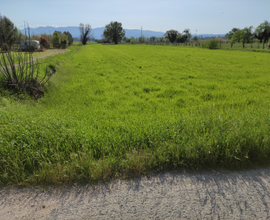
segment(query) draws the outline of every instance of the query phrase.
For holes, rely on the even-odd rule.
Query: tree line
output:
[[[269,41],[270,37],[270,23],[267,21],[265,21],[255,28],[251,26],[242,29],[234,28],[225,35],[226,39],[230,40],[231,47],[236,43],[242,43],[244,48],[246,43],[252,43],[256,40],[263,44],[263,48],[265,48],[265,44]],[[5,16],[0,16],[0,46],[2,50],[6,50],[11,47],[15,44],[19,44],[20,40],[21,40],[27,37],[16,27],[12,21]],[[129,43],[135,43],[138,41],[141,43],[146,42],[147,39],[143,36],[139,37],[138,39],[125,37],[125,31],[122,26],[122,23],[116,21],[110,23],[106,25],[102,36],[102,40],[98,40],[97,42],[104,43],[113,43],[117,44],[122,41]],[[43,48],[50,48],[51,43],[54,48],[64,48],[73,44],[73,38],[70,32],[66,31],[62,33],[56,30],[53,34],[46,34],[46,33],[38,35],[32,34],[29,40],[38,40]],[[167,41],[173,43],[185,43],[190,41],[192,37],[190,30],[186,29],[181,33],[176,30],[167,30],[163,37],[157,38],[153,36],[149,38],[149,41],[158,41],[163,42]],[[80,34],[80,42],[84,45],[93,38],[92,27],[88,24],[85,25],[81,23],[79,26]],[[195,41],[199,40],[196,35],[193,39]]]
[[[106,25],[104,31],[103,30],[102,40],[97,40],[98,43],[113,43],[117,44],[123,40],[124,41],[128,43],[134,43],[136,39],[134,38],[126,38],[125,35],[125,31],[122,26],[122,23],[115,21],[116,22],[112,22]],[[150,37],[150,41],[153,41],[158,40],[162,42],[168,40],[171,42],[184,43],[190,40],[192,36],[189,29],[185,29],[182,33],[177,32],[179,31],[173,30],[167,31],[164,36],[165,37],[157,38],[154,36]],[[92,30],[90,25],[89,24],[83,25],[85,24],[80,24],[79,28],[81,33],[80,40],[84,46],[87,42],[92,36]],[[146,41],[146,37],[142,36],[140,37],[139,37],[138,41],[142,43]]]
[[[265,44],[269,41],[270,37],[270,22],[266,21],[265,21],[259,25],[259,26],[255,28],[253,26],[242,28],[244,29],[234,28],[224,36],[231,41],[231,47],[236,43],[242,43],[244,48],[246,43],[250,43],[252,44],[256,38],[260,43],[263,43],[263,49],[265,48]]]
[[[10,19],[5,16],[0,15],[0,48],[3,50],[7,50],[11,49],[16,46],[20,45],[20,41],[23,40],[36,40],[40,42],[41,47],[46,48],[50,48],[52,43],[54,48],[64,48],[73,44],[73,38],[70,32],[66,31],[62,33],[58,31],[56,31],[52,34],[42,33],[44,34],[33,34],[29,35],[25,33],[18,29]],[[27,27],[25,27],[26,31]]]
[[[246,43],[253,43],[256,38],[260,43],[263,43],[263,49],[265,48],[265,44],[269,41],[270,37],[270,24],[267,20],[254,29],[252,26],[242,29],[234,28],[228,33],[225,36],[226,39],[230,40],[231,47],[236,43],[242,43],[244,48]],[[142,36],[137,39],[133,38],[134,37],[128,38],[125,37],[125,32],[120,22],[115,21],[105,26],[105,29],[102,36],[102,40],[95,40],[99,43],[113,43],[117,44],[123,40],[124,42],[129,43],[136,43],[138,39],[140,43],[146,42],[147,39],[143,36]],[[192,37],[191,33],[189,29],[186,29],[181,33],[174,29],[166,31],[164,37],[158,38],[154,36],[150,37],[149,41],[159,41],[161,42],[168,41],[172,43],[186,43],[190,41]],[[218,43],[222,44],[220,43],[224,40],[221,38],[217,38]],[[192,40],[197,41],[200,39],[196,36]],[[91,35],[91,26],[88,24],[90,28],[88,34]],[[82,44],[86,44],[86,42],[81,40]],[[83,36],[83,32],[81,31],[81,32]]]

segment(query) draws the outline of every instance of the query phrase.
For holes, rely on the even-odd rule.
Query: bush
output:
[[[201,44],[202,49],[203,48],[214,49],[218,49],[219,48],[219,44],[218,41],[214,40],[210,40],[206,42]]]
[[[46,38],[41,36],[39,42],[40,40],[40,45],[44,47],[45,48],[50,48],[50,43]]]
[[[132,39],[133,38],[126,38],[126,42],[125,40],[126,43],[130,43]]]
[[[4,86],[5,89],[11,90],[15,93],[19,94],[27,92],[32,96],[37,99],[41,97],[44,93],[43,90],[44,86],[50,78],[55,71],[51,66],[47,67],[45,73],[40,74],[40,70],[38,61],[33,59],[33,50],[31,49],[27,52],[24,53],[11,51],[10,49],[5,53],[0,53],[0,84]]]
[[[130,42],[132,44],[136,44],[136,40],[135,39],[131,39]]]

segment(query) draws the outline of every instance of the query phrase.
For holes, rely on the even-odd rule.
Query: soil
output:
[[[75,185],[71,186],[51,187],[33,187],[20,189],[15,187],[4,187],[0,188],[0,219],[102,219],[260,219],[270,219],[270,168],[261,169],[246,171],[230,172],[225,170],[206,172],[193,172],[169,173],[157,174],[131,180],[119,180],[104,184],[79,186]]]

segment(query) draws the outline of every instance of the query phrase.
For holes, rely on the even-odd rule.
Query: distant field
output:
[[[0,183],[32,184],[37,183],[89,182],[108,179],[120,176],[140,175],[150,170],[155,171],[185,167],[197,168],[212,167],[241,168],[267,164],[270,158],[269,126],[270,122],[269,102],[270,98],[269,88],[270,84],[269,63],[270,54],[240,51],[212,50],[190,47],[174,47],[143,45],[92,45],[69,47],[69,52],[45,59],[42,65],[46,63],[61,64],[48,86],[46,95],[37,102],[31,100],[17,101],[1,90],[0,103]]]
[[[266,42],[265,47],[263,50],[263,44],[258,42],[250,43],[246,43],[244,49],[242,43],[236,43],[231,47],[230,41],[228,40],[224,40],[224,42],[220,44],[220,49],[233,50],[249,51],[258,52],[263,52],[270,53],[270,50],[268,42],[267,44]],[[183,43],[172,44],[167,42],[168,43],[158,42],[148,42],[145,44],[150,45],[162,45],[175,46],[191,48],[192,47],[200,47],[200,44],[207,42],[209,40],[200,40],[197,42],[191,41],[188,43],[187,44]]]

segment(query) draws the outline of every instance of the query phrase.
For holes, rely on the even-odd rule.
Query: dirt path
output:
[[[79,186],[52,188],[43,189],[41,188],[28,188],[24,189],[10,188],[0,188],[0,219],[116,219],[261,219],[270,219],[270,169],[260,169],[251,171],[231,172],[223,171],[217,172],[183,173],[170,173],[160,174],[128,181],[117,181],[103,185],[101,184],[93,186]]]
[[[56,55],[62,53],[68,52],[70,50],[64,49],[56,49],[58,50],[51,49],[50,53],[45,54],[40,56],[34,57],[33,58],[34,61],[39,60],[45,59],[47,57]],[[18,64],[15,64],[15,66],[18,66]],[[30,60],[26,61],[28,63],[29,61]],[[10,67],[11,66],[7,67],[10,68]],[[44,52],[39,52],[42,53]],[[38,53],[37,51],[36,53]]]
[[[45,58],[49,56],[53,56],[59,54],[60,53],[64,53],[70,50],[64,49],[59,49],[55,50],[57,49],[53,50],[55,49],[50,49],[50,53],[48,54],[43,55],[33,58],[36,59],[40,60]],[[41,53],[43,53],[42,51]]]

